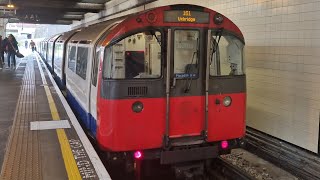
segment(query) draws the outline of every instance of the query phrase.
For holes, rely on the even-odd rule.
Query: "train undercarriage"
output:
[[[204,146],[186,146],[160,150],[158,149],[142,151],[128,152],[105,152],[105,160],[108,165],[116,167],[123,170],[122,174],[130,174],[135,177],[136,180],[142,180],[147,179],[151,176],[154,176],[154,173],[162,173],[159,171],[172,171],[170,172],[176,179],[189,180],[208,180],[210,177],[210,172],[212,169],[212,164],[218,156],[222,154],[226,154],[230,153],[231,149],[235,148],[244,143],[241,139],[235,139],[227,142],[230,142],[226,149],[221,149],[221,143],[217,143]]]

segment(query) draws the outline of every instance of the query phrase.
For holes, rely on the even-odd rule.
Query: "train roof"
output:
[[[109,27],[111,25],[115,23],[120,20],[110,20],[112,21],[107,21],[97,24],[92,25],[87,27],[83,29],[72,37],[69,42],[73,43],[77,43],[79,42],[83,44],[94,44]]]
[[[43,43],[47,43],[48,41],[51,37],[46,37],[48,38],[44,38],[42,41]]]
[[[77,29],[73,30],[70,31],[66,32],[65,32],[57,39],[57,43],[62,43],[66,41],[73,35],[76,33],[81,31],[81,29]]]
[[[48,39],[48,43],[49,41],[50,43],[55,41],[61,34],[57,34]]]

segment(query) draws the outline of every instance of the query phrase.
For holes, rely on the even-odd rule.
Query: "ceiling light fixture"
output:
[[[14,8],[15,7],[11,2],[11,0],[9,0],[8,4],[7,5],[8,8]]]

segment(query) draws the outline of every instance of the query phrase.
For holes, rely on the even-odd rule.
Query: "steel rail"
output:
[[[248,175],[245,171],[241,170],[240,168],[233,165],[229,162],[220,157],[216,159],[215,159],[212,165],[212,167],[209,173],[213,179],[230,179],[245,180],[249,180],[253,179],[252,177]]]
[[[320,179],[320,158],[313,153],[284,141],[249,127],[247,127],[247,131],[246,135],[244,139],[246,143],[245,149],[252,153],[257,155],[262,158],[268,161],[298,177],[304,179]]]

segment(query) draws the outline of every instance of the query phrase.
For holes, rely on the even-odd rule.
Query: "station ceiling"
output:
[[[11,2],[14,6],[14,10],[10,11],[15,11],[14,15],[10,14],[10,20],[14,19],[17,21],[25,23],[50,24],[71,24],[73,20],[80,20],[84,18],[84,13],[97,13],[105,9],[105,3],[111,0],[0,0],[0,4],[2,11],[0,13],[3,18],[8,18],[8,12],[13,8],[8,8],[7,5]]]

